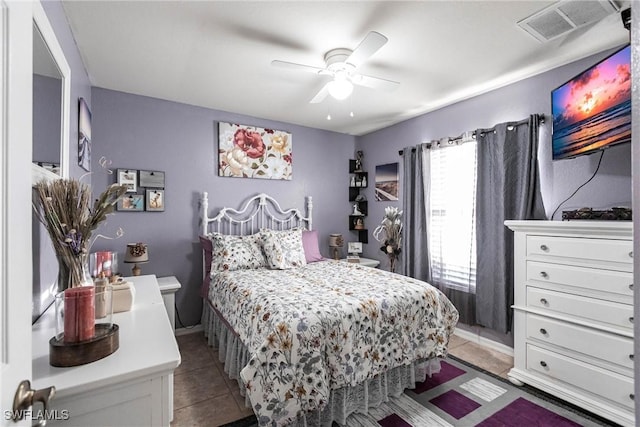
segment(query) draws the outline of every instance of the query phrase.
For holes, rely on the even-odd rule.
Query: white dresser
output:
[[[38,389],[54,385],[57,393],[51,403],[51,410],[68,411],[69,420],[56,422],[50,421],[47,425],[83,426],[169,426],[172,418],[173,406],[172,382],[174,369],[180,364],[180,354],[155,275],[148,275],[125,278],[134,283],[136,293],[133,307],[130,311],[113,314],[113,322],[119,325],[119,349],[107,357],[88,364],[66,368],[53,367],[49,365],[49,340],[55,333],[53,309],[49,309],[33,327],[32,339],[33,345],[33,388]]]
[[[508,374],[511,381],[517,384],[526,383],[622,425],[635,426],[634,404],[633,351],[633,257],[632,223],[619,221],[506,221],[505,225],[514,231],[514,367]]]

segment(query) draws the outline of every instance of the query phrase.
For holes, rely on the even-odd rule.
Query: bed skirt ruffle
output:
[[[307,413],[296,420],[291,426],[325,426],[330,427],[334,421],[342,425],[346,424],[346,418],[353,413],[367,413],[369,408],[378,406],[382,403],[388,401],[390,396],[399,396],[406,388],[415,388],[415,383],[425,381],[426,377],[438,372],[441,368],[439,359],[417,361],[411,364],[394,368],[363,383],[353,386],[348,386],[331,391],[329,402],[323,409]],[[245,397],[245,405],[251,408],[251,404],[246,394],[240,376],[240,372],[249,361],[251,356],[248,350],[231,328],[210,305],[206,299],[203,302],[202,324],[209,345],[218,349],[219,358],[224,364],[224,371],[230,378],[238,381],[241,395]]]

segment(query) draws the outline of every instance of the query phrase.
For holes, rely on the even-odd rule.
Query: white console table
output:
[[[33,327],[32,339],[33,351],[33,388],[38,389],[54,385],[57,393],[51,403],[51,409],[68,410],[69,420],[57,422],[51,421],[47,425],[84,426],[169,426],[173,413],[173,372],[182,361],[156,277],[152,275],[125,278],[134,283],[136,295],[131,311],[113,314],[113,322],[119,325],[119,349],[107,357],[88,364],[66,368],[53,367],[49,365],[49,340],[55,334],[54,307],[50,308]]]

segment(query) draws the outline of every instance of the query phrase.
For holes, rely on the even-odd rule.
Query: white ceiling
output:
[[[402,2],[288,1],[64,1],[63,5],[93,86],[355,135],[362,135],[624,43],[629,37],[618,13],[547,43],[541,43],[515,24],[555,1],[418,1]],[[401,82],[391,94],[357,86],[351,98],[340,102],[329,97],[319,105],[308,102],[326,82],[321,76],[271,67],[273,59],[324,67],[323,55],[329,50],[340,47],[352,49],[372,30],[388,36],[389,42],[358,68],[360,73]],[[333,120],[325,119],[329,111]],[[348,117],[351,109],[356,116]]]

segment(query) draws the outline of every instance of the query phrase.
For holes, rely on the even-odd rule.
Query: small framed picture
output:
[[[164,211],[165,209],[164,194],[164,190],[146,190],[146,211]]]
[[[352,254],[358,253],[362,253],[362,242],[348,242],[348,252]]]
[[[116,207],[118,211],[128,211],[139,212],[144,210],[144,195],[138,194],[128,194],[118,201]]]
[[[163,189],[165,186],[165,172],[161,171],[151,171],[139,170],[139,186],[142,187],[155,188],[159,188]]]
[[[125,169],[118,169],[117,171],[118,185],[127,185],[127,193],[137,193],[137,170]]]

